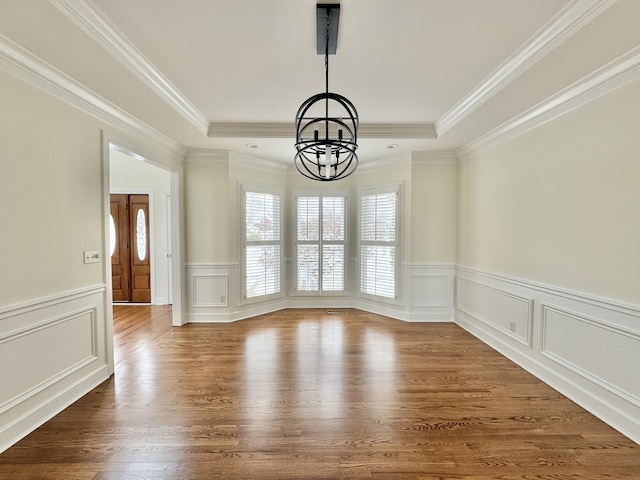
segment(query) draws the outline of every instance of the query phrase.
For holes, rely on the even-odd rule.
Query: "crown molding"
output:
[[[188,149],[185,156],[185,162],[190,163],[224,164],[228,164],[230,153],[228,150],[209,149]]]
[[[273,173],[277,173],[286,174],[288,164],[273,161],[251,156],[237,152],[231,152],[229,159],[229,163],[235,166],[247,168]]]
[[[184,157],[184,148],[180,145],[151,127],[87,88],[72,78],[41,59],[6,37],[0,34],[0,70],[4,71],[103,122],[117,129],[145,138],[154,144],[163,147],[171,156],[180,158]]]
[[[564,41],[594,19],[618,0],[573,0],[562,9],[548,22],[544,25],[527,41],[521,46],[500,66],[436,122],[435,127],[438,136],[443,134],[465,118],[495,95]]]
[[[458,164],[458,158],[454,150],[440,150],[438,151],[415,151],[411,153],[411,161],[412,165],[429,164]]]
[[[207,134],[208,138],[291,138],[295,137],[294,130],[294,123],[210,123]]]
[[[411,159],[409,155],[404,154],[365,162],[360,162],[356,171],[363,173],[370,173],[378,171],[401,168],[407,167],[411,167]]]
[[[361,138],[376,139],[437,139],[436,132],[433,124],[365,124],[359,126],[358,136]]]
[[[163,100],[195,127],[201,134],[206,135],[209,127],[209,121],[138,49],[132,44],[132,42],[93,5],[87,0],[48,0],[55,7],[92,38],[104,49],[130,71]]]
[[[632,82],[640,80],[640,45],[617,58],[524,112],[455,151],[460,159],[466,157],[480,149],[499,142],[503,142],[516,137],[609,93],[614,91]]]
[[[293,123],[211,123],[208,132],[208,137],[213,138],[295,138],[295,127]],[[377,139],[436,139],[436,134],[433,124],[360,124],[358,132],[358,138]]]

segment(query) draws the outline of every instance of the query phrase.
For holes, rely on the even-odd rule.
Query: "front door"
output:
[[[150,281],[151,277],[150,262],[149,213],[149,195],[135,194],[111,194],[111,253],[113,302],[124,302],[150,303],[151,299]]]

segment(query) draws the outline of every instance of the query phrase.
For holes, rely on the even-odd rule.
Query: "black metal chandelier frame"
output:
[[[318,50],[320,51],[321,27],[321,20],[326,13],[324,43],[325,65],[325,92],[314,95],[306,100],[299,108],[295,119],[296,137],[296,153],[294,161],[297,170],[307,178],[320,181],[330,181],[342,179],[352,174],[358,166],[357,147],[357,133],[359,125],[358,113],[353,103],[343,96],[329,91],[329,53],[337,44],[337,28],[340,6],[337,4],[317,5]],[[324,106],[324,117],[307,116],[322,108]],[[334,114],[330,117],[330,110]]]

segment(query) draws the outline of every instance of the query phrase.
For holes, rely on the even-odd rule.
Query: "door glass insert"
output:
[[[137,212],[136,225],[136,235],[137,255],[140,262],[146,258],[147,243],[147,239],[146,216],[144,210],[140,208]]]
[[[116,229],[115,222],[113,216],[113,215],[110,214],[110,256],[113,256],[115,252],[116,246]]]

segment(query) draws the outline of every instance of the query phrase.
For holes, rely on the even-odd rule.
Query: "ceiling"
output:
[[[298,107],[308,97],[324,90],[324,57],[316,54],[316,0],[55,0],[1,0],[0,33],[160,133],[189,149],[224,149],[279,162],[293,162],[294,117]],[[341,0],[337,54],[330,56],[330,89],[349,98],[357,107],[362,125],[358,151],[361,164],[418,151],[454,151],[464,147],[594,70],[640,41],[637,24],[640,9],[634,0]],[[623,15],[620,4],[638,16]]]

